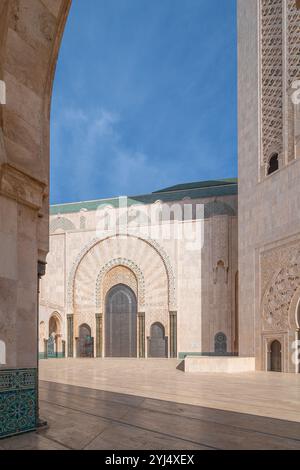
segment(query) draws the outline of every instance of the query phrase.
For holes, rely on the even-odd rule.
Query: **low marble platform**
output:
[[[193,356],[187,356],[184,360],[184,372],[196,372],[219,373],[237,373],[255,371],[255,357],[229,357],[201,356],[197,357]]]

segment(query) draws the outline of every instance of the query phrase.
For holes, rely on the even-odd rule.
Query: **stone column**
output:
[[[68,314],[67,317],[67,325],[68,345],[68,357],[74,357],[74,346],[73,348],[74,342],[74,326],[73,314]]]
[[[170,312],[169,316],[170,334],[170,357],[172,358],[176,358],[177,356],[177,312]]]
[[[37,287],[38,285],[37,294],[37,369],[36,392],[36,412],[37,426],[39,427],[47,425],[47,422],[40,419],[39,412],[39,390],[38,386],[39,374],[39,325],[39,305],[40,283],[41,279],[46,273],[46,263],[41,261],[38,261],[38,267],[37,272],[38,278]]]
[[[46,339],[44,339],[44,359],[48,359],[48,340]]]
[[[103,333],[103,314],[101,313],[96,313],[96,357],[102,357]]]
[[[138,313],[138,339],[139,337],[138,344],[138,352],[139,358],[145,358],[145,313]]]
[[[65,358],[66,354],[66,341],[64,340],[62,340],[62,357]]]

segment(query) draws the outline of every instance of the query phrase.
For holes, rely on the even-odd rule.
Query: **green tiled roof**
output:
[[[180,184],[162,189],[154,192],[155,193],[170,192],[177,191],[192,190],[196,189],[214,187],[228,185],[233,185],[237,184],[237,178],[227,178],[229,179],[215,180],[203,181]]]
[[[140,204],[150,204],[155,202],[158,200],[165,202],[179,201],[185,198],[195,199],[226,196],[235,195],[238,193],[237,179],[226,179],[224,180],[210,181],[182,184],[144,195],[130,196],[127,199],[127,205],[130,206]],[[50,215],[60,214],[73,213],[79,212],[82,208],[88,211],[94,211],[101,205],[109,205],[113,207],[120,207],[120,200],[119,196],[114,198],[93,200],[94,201],[85,201],[72,203],[52,205],[50,207]]]

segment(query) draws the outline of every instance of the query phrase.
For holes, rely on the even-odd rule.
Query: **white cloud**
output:
[[[133,192],[144,193],[149,190],[149,184],[156,188],[161,172],[151,163],[151,157],[136,149],[129,148],[123,143],[121,130],[122,122],[119,114],[102,108],[95,110],[84,110],[70,107],[62,109],[54,124],[54,139],[55,144],[53,150],[60,154],[53,156],[57,162],[61,158],[70,159],[71,163],[71,171],[66,177],[71,179],[76,191],[76,198],[86,199],[91,192],[99,197],[106,196],[109,189],[109,195],[129,194]],[[61,170],[58,164],[55,172],[56,174]]]

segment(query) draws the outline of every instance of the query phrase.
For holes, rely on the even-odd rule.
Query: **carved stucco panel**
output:
[[[296,292],[300,286],[300,244],[298,243],[282,248],[284,249],[276,248],[269,253],[269,257],[273,257],[282,264],[272,271],[273,276],[264,294],[262,303],[263,313],[263,331],[286,331],[290,329],[289,318],[289,312],[291,303]],[[264,263],[263,268],[272,266],[270,259],[268,263]]]
[[[83,279],[78,279],[82,274],[76,275],[83,259],[89,264],[94,265],[96,263],[103,268],[103,264],[114,262],[114,258],[103,263],[101,257],[115,252],[121,253],[122,249],[122,243],[123,237],[120,235],[102,239],[96,238],[92,240],[79,252],[74,261],[69,275],[67,295],[68,312],[72,312],[75,306],[74,299],[74,292],[75,278],[79,281],[83,281]],[[169,258],[165,251],[156,241],[147,239],[142,239],[138,237],[131,236],[127,238],[128,243],[135,241],[136,248],[131,251],[133,257],[139,256],[141,262],[145,262],[147,258],[143,259],[142,254],[145,253],[149,258],[149,262],[155,258],[155,252],[160,258],[165,269],[165,274],[162,278],[162,282],[166,277],[169,310],[176,310],[176,301],[175,278],[172,266]],[[150,273],[151,282],[157,283],[158,273],[159,263],[153,266],[153,272]],[[134,270],[130,264],[124,264],[134,271],[141,283],[141,288],[143,284],[142,278],[138,272]],[[101,254],[99,250],[94,248],[101,245],[106,247]],[[154,287],[153,294],[155,297],[155,293],[159,294],[159,288]],[[141,305],[143,305],[143,288],[141,290]],[[138,246],[143,247],[139,254]],[[151,257],[151,247],[154,251]],[[145,297],[145,305],[148,303]],[[123,255],[119,257],[126,259]],[[150,252],[146,247],[150,247]],[[164,288],[161,284],[160,289]],[[135,263],[136,267],[139,264]]]
[[[101,312],[105,312],[105,299],[108,292],[111,288],[119,284],[123,284],[131,288],[131,289],[135,294],[138,300],[138,304],[140,307],[139,299],[139,295],[140,289],[138,281],[133,271],[127,267],[118,262],[118,260],[114,260],[117,264],[113,267],[103,273],[97,278],[96,299],[97,311]]]

